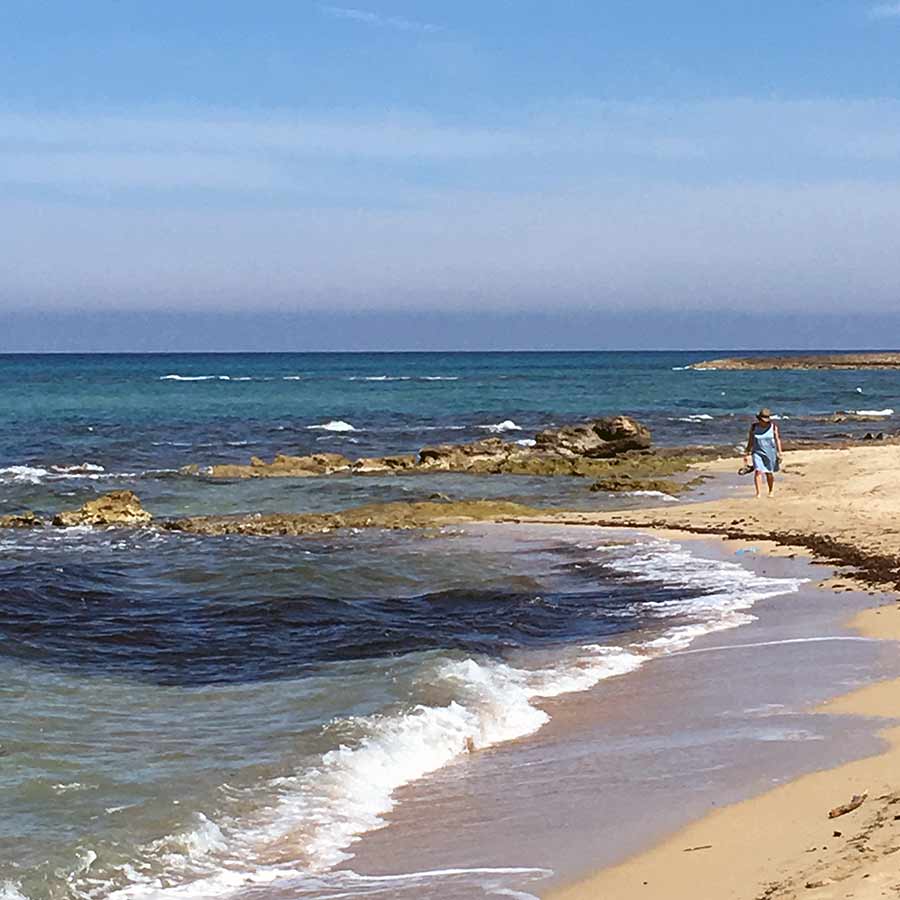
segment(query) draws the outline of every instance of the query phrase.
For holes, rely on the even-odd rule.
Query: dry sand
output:
[[[900,727],[888,722],[883,733],[887,748],[882,754],[833,769],[808,775],[740,804],[716,810],[649,851],[552,894],[547,900],[698,900],[808,897],[816,899],[900,897]],[[827,582],[835,590],[849,589],[852,584],[896,588],[900,583],[900,445],[878,445],[851,449],[789,452],[773,498],[753,499],[752,484],[733,476],[735,490],[729,499],[662,509],[598,515],[566,515],[558,520],[683,530],[752,541],[759,551],[808,552],[817,558],[849,566]],[[828,703],[827,712],[900,719],[900,680],[879,683]],[[865,635],[900,640],[900,605],[879,603],[852,623]],[[867,791],[868,797],[857,810],[830,820],[828,811]],[[705,467],[723,474],[737,470],[737,458]]]

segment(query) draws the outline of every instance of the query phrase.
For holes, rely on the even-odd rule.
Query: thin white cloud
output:
[[[434,24],[410,20],[402,17],[388,16],[359,9],[321,4],[318,8],[325,14],[335,18],[382,27],[394,28],[399,30],[426,33],[434,33],[442,30],[440,26]]]
[[[361,205],[386,206],[419,202],[423,194],[490,188],[513,194],[531,194],[601,178],[659,178],[705,184],[737,179],[825,182],[837,179],[886,176],[885,167],[900,160],[900,101],[888,98],[859,101],[758,101],[739,98],[704,102],[658,103],[571,102],[509,113],[496,122],[481,114],[462,124],[408,112],[310,114],[280,111],[252,114],[236,110],[158,108],[126,114],[91,112],[63,115],[0,111],[0,184],[122,189],[163,190],[188,187],[247,195],[256,191],[263,206],[276,191],[293,203],[303,195],[343,203],[355,196]]]
[[[870,18],[877,19],[900,19],[900,2],[892,2],[888,3],[880,3],[870,8],[869,13]]]

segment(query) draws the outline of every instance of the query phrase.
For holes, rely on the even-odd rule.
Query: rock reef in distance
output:
[[[225,464],[207,466],[191,465],[183,468],[181,473],[216,478],[305,477],[338,474],[360,474],[458,472],[478,474],[573,475],[587,476],[602,474],[607,468],[601,463],[634,452],[650,450],[652,434],[644,425],[627,416],[616,416],[539,432],[534,439],[534,447],[493,437],[466,444],[444,444],[422,448],[417,455],[393,455],[352,460],[340,454],[325,453],[302,456],[279,454],[270,463],[253,456],[247,465]]]
[[[761,370],[862,369],[900,369],[900,352],[867,352],[818,355],[765,356],[722,358],[694,363],[688,368],[706,370]]]

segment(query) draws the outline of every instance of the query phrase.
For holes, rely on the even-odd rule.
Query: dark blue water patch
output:
[[[559,547],[535,555],[534,548],[496,560],[486,553],[467,557],[468,571],[459,570],[459,559],[443,557],[434,543],[417,549],[434,557],[417,561],[421,572],[409,576],[412,543],[394,555],[373,537],[356,547],[307,541],[280,542],[278,547],[260,547],[260,542],[224,540],[178,546],[177,541],[149,552],[97,552],[97,538],[85,537],[94,550],[87,560],[50,552],[29,560],[0,564],[0,655],[68,673],[119,676],[158,684],[190,686],[294,678],[320,671],[327,664],[441,649],[501,657],[512,650],[591,641],[651,626],[653,617],[644,611],[646,602],[685,598],[690,592],[657,583],[632,583],[598,564],[573,563],[573,548]],[[410,589],[430,581],[438,588],[417,593]],[[457,567],[455,576],[440,575],[441,565]],[[407,576],[394,576],[394,566],[407,564]]]

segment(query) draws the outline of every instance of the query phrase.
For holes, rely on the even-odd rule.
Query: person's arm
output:
[[[748,461],[752,451],[753,439],[754,427],[751,423],[748,434],[748,438],[747,443],[744,454],[744,459],[745,465]]]
[[[775,432],[775,439],[776,443],[777,455],[779,458],[783,455],[783,451],[780,432],[780,429],[776,423],[774,430]]]

